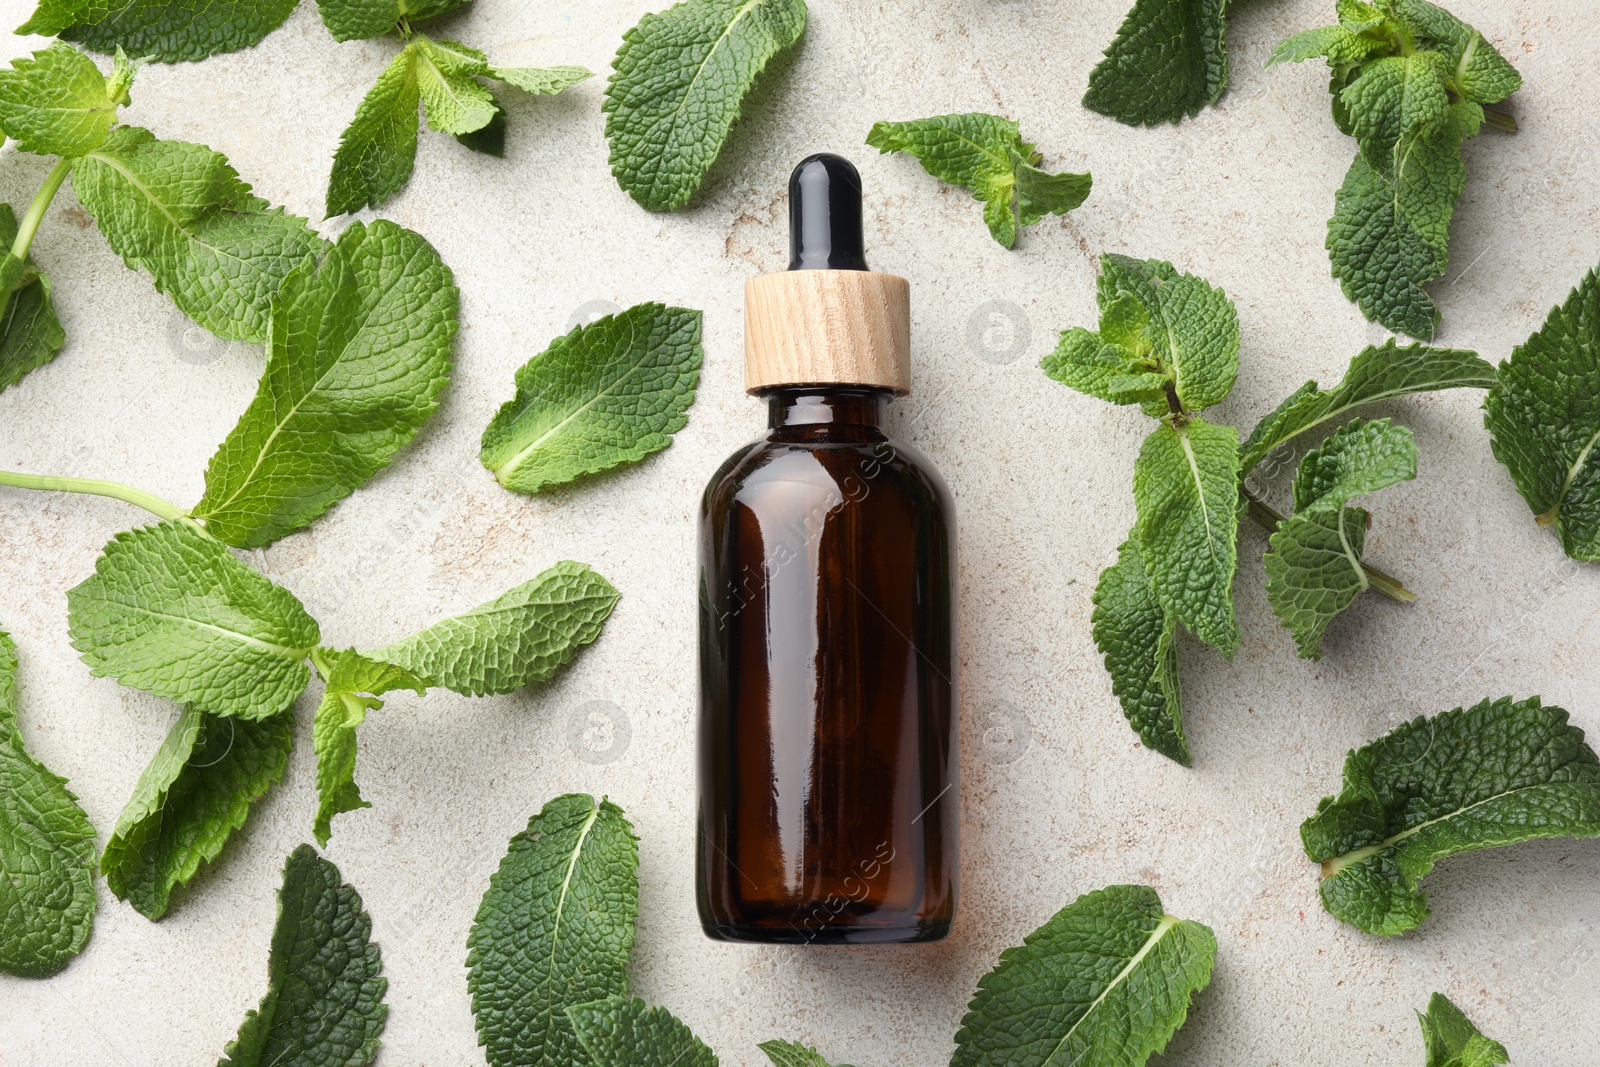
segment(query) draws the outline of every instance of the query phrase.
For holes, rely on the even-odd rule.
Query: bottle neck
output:
[[[890,396],[890,390],[844,386],[807,386],[803,387],[781,387],[763,392],[769,407],[769,428],[801,427],[826,425],[872,427],[879,427],[883,401]]]

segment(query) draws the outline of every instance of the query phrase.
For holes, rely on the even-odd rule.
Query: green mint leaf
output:
[[[834,1067],[816,1050],[798,1043],[775,1039],[757,1045],[775,1067]],[[848,1065],[838,1065],[838,1067],[848,1067]]]
[[[1451,87],[1467,101],[1483,104],[1497,103],[1521,87],[1521,77],[1511,65],[1471,27],[1446,11],[1425,0],[1395,0],[1393,7],[1396,18],[1422,39],[1419,43],[1441,53],[1451,74]]]
[[[447,618],[400,642],[365,654],[372,658],[404,667],[430,684],[471,696],[506,693],[547,680],[596,637],[620,595],[604,578],[583,564],[564,560],[495,599],[459,616]]]
[[[334,815],[370,806],[353,781],[357,754],[356,731],[369,711],[384,707],[380,695],[398,689],[408,689],[420,695],[425,692],[425,683],[403,668],[371,659],[353,650],[317,650],[312,656],[325,683],[325,692],[314,716],[313,743],[317,766],[316,777],[319,805],[313,829],[319,845],[326,848]]]
[[[42,979],[58,972],[83,949],[91,933],[95,909],[95,830],[63,778],[55,775],[26,751],[18,730],[16,680],[18,665],[14,641],[0,630],[0,918],[0,973]]]
[[[287,859],[268,962],[268,989],[257,1008],[247,1012],[236,1039],[227,1046],[221,1067],[364,1067],[376,1056],[388,1009],[383,1000],[387,987],[378,946],[371,939],[371,922],[355,889],[342,881],[338,868],[303,843]]]
[[[491,122],[499,108],[489,90],[473,76],[488,70],[483,54],[452,41],[435,42],[418,36],[415,68],[418,88],[430,129],[458,136],[480,130]]]
[[[1311,29],[1286,39],[1279,44],[1268,61],[1268,67],[1283,62],[1298,62],[1313,58],[1324,57],[1334,69],[1348,68],[1384,50],[1384,44],[1341,25]]]
[[[507,120],[505,111],[498,98],[490,91],[490,97],[495,107],[495,111],[489,122],[477,130],[462,134],[454,135],[456,140],[473,151],[499,158],[504,157]]]
[[[1600,450],[1595,447],[1600,440],[1600,272],[1591,270],[1560,306],[1554,307],[1541,327],[1511,353],[1485,401],[1485,422],[1492,435],[1492,453],[1506,468],[1541,525],[1553,526],[1565,553],[1577,560],[1600,560]]]
[[[55,36],[76,23],[97,21],[109,16],[112,0],[40,0],[33,14],[13,32],[19,35]]]
[[[1363,509],[1346,507],[1354,498],[1416,476],[1416,447],[1411,431],[1382,419],[1368,423],[1356,418],[1321,446],[1305,455],[1294,483],[1295,511],[1269,538],[1271,551],[1265,558],[1267,596],[1275,614],[1293,634],[1302,658],[1320,659],[1320,642],[1331,620],[1369,586],[1362,563],[1368,516]]]
[[[319,16],[335,40],[342,42],[354,39],[367,39],[383,36],[395,30],[403,12],[400,0],[317,0]]]
[[[1023,141],[1017,123],[996,115],[974,112],[895,122],[879,121],[870,130],[865,143],[883,153],[902,151],[918,159],[928,174],[969,191],[984,204],[983,217],[994,238],[1007,249],[1014,247],[1018,227],[1035,223],[1048,214],[1064,214],[1080,205],[1088,196],[1093,182],[1089,174],[1050,174],[1036,168],[1039,157],[1034,145]]]
[[[168,63],[196,60],[253,46],[282,24],[300,0],[121,0],[114,4],[95,3],[90,8],[110,11],[104,18],[80,18],[76,24],[61,29],[61,36],[96,52],[110,54],[121,48],[131,56]]]
[[[332,166],[326,198],[326,218],[381,205],[408,182],[414,168],[420,125],[419,46],[413,41],[393,60],[366,95],[349,127],[344,131]]]
[[[651,211],[674,210],[689,202],[722,149],[747,93],[768,61],[797,42],[806,25],[807,11],[804,0],[686,0],[661,13],[647,14],[627,32],[615,57],[604,100],[611,169],[622,188],[640,204]]]
[[[137,784],[102,854],[100,864],[112,892],[154,921],[168,911],[172,889],[193,879],[202,862],[214,860],[233,833],[244,825],[251,805],[282,778],[293,743],[293,716],[284,713],[260,721],[215,717],[186,706]]]
[[[311,676],[304,660],[321,636],[317,625],[294,596],[235,558],[224,545],[183,521],[167,521],[117,534],[96,563],[96,573],[67,593],[71,641],[95,676],[114,676],[121,684],[151,692],[217,715],[263,720],[289,707],[305,688]]]
[[[1381,174],[1392,175],[1398,163],[1394,152],[1403,135],[1424,133],[1442,124],[1448,116],[1450,101],[1447,89],[1448,70],[1443,55],[1423,50],[1410,55],[1375,58],[1340,93],[1341,102],[1351,119],[1352,132],[1370,166]]]
[[[1508,697],[1411,721],[1346,756],[1340,796],[1325,797],[1300,830],[1307,856],[1322,865],[1321,899],[1329,913],[1368,932],[1388,936],[1418,927],[1430,913],[1419,883],[1439,860],[1462,852],[1538,838],[1600,836],[1600,762],[1561,708],[1541,706],[1537,697],[1517,702]]]
[[[482,435],[481,461],[508,490],[530,493],[637,460],[667,447],[687,420],[687,410],[694,400],[702,363],[701,312],[647,302],[576,328],[555,341],[516,372],[516,396],[502,406]]]
[[[957,1048],[950,1067],[1044,1067],[1048,1064],[1072,1064],[1076,1067],[1141,1067],[1150,1056],[1161,1051],[1186,1018],[1191,997],[1209,983],[1216,950],[1215,936],[1207,926],[1166,915],[1153,888],[1122,884],[1082,895],[1025,938],[1023,945],[1004,950],[996,967],[982,978],[955,1039]]]
[[[1238,479],[1237,432],[1230,426],[1214,425],[1196,417],[1177,427],[1164,423],[1147,437],[1135,465],[1134,492],[1138,516],[1135,533],[1158,603],[1190,631],[1231,658],[1239,639],[1230,596],[1237,558]]]
[[[1356,157],[1338,193],[1326,240],[1334,272],[1348,298],[1354,300],[1366,316],[1395,331],[1426,340],[1434,337],[1441,313],[1421,286],[1443,275],[1448,267],[1448,230],[1455,204],[1464,188],[1466,172],[1459,153],[1463,143],[1478,133],[1483,113],[1477,104],[1454,104],[1440,123],[1400,136],[1393,151],[1393,162],[1388,172],[1374,169],[1364,154]]]
[[[1101,331],[1097,334],[1077,327],[1064,331],[1055,350],[1041,361],[1041,367],[1049,377],[1083,393],[1118,404],[1165,404],[1165,388],[1169,380],[1164,373],[1143,369],[1143,360],[1130,359],[1125,350],[1107,341],[1107,323],[1103,313]]]
[[[58,41],[45,49],[14,60],[9,69],[0,69],[0,130],[25,150],[48,156],[77,157],[101,146],[116,119],[118,106],[127,100],[113,98],[108,81],[91,59],[71,46]]]
[[[450,271],[424,237],[380,219],[368,225],[351,224],[314,273],[308,266],[287,278],[273,313],[267,364],[256,397],[212,459],[206,471],[206,494],[192,511],[214,537],[237,547],[260,547],[305,526],[385,467],[435,410],[451,368],[451,352],[458,319],[458,294]]]
[[[1271,451],[1313,428],[1340,417],[1359,406],[1404,395],[1454,388],[1490,388],[1497,380],[1495,367],[1468,350],[1437,348],[1416,344],[1399,346],[1392,339],[1379,346],[1366,348],[1352,360],[1340,384],[1325,391],[1309,380],[1257,425],[1241,448],[1241,476],[1248,474]]]
[[[1198,411],[1222,401],[1232,389],[1238,370],[1239,331],[1236,311],[1224,292],[1193,275],[1181,274],[1169,263],[1110,254],[1102,256],[1096,296],[1101,308],[1101,338],[1122,352],[1125,371],[1107,380],[1108,391],[1122,404],[1138,399],[1153,418],[1170,413],[1166,390],[1169,385],[1186,412]]]
[[[222,155],[198,144],[157,140],[150,132],[133,126],[113,129],[103,143],[77,162],[72,171],[73,187],[111,246],[131,269],[147,269],[158,289],[168,294],[183,313],[220,337],[251,342],[266,340],[271,307],[287,274],[313,257],[323,244],[303,219],[272,207],[254,195]]]
[[[554,95],[573,85],[592,77],[593,72],[581,66],[523,67],[503,67],[489,66],[487,75],[529,93],[541,95]]]
[[[55,358],[64,343],[65,335],[53,306],[50,279],[38,271],[31,257],[21,262],[6,250],[0,272],[17,279],[17,286],[0,316],[0,392]],[[9,249],[15,241],[18,230],[15,216],[9,204],[0,203],[0,249]]]
[[[1226,0],[1137,0],[1099,64],[1093,69],[1083,105],[1131,126],[1152,126],[1193,116],[1219,98],[1228,83],[1228,61],[1224,41]]]
[[[567,1007],[624,994],[638,904],[637,841],[623,811],[613,803],[581,794],[567,794],[548,802],[521,833],[515,835],[480,904],[468,942],[469,986],[479,1037],[491,1067],[563,1067],[588,1061],[566,1012]]]
[[[1418,1017],[1425,1039],[1427,1058],[1425,1067],[1492,1067],[1509,1063],[1509,1055],[1504,1046],[1485,1037],[1450,1000],[1440,993],[1433,993],[1426,1014],[1419,1013]]]
[[[1092,633],[1112,680],[1112,688],[1129,722],[1146,746],[1186,766],[1192,763],[1183,730],[1175,644],[1176,618],[1163,610],[1154,592],[1136,540],[1131,538],[1119,546],[1117,563],[1103,571],[1093,597]]]
[[[568,1008],[567,1012],[582,1047],[588,1053],[594,1067],[718,1067],[717,1057],[679,1020],[664,1008],[647,1006],[640,998],[616,997]]]

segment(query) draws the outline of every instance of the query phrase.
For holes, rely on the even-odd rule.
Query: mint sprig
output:
[[[26,750],[18,726],[16,646],[9,634],[0,630],[0,973],[29,977],[47,977],[60,971],[83,949],[91,934],[95,910],[95,831],[64,778],[55,775]]]
[[[1341,793],[1324,798],[1300,829],[1307,857],[1322,865],[1321,900],[1334,917],[1372,933],[1391,937],[1419,926],[1431,912],[1419,884],[1438,861],[1459,853],[1540,838],[1600,836],[1600,760],[1561,708],[1542,705],[1537,697],[1518,701],[1507,697],[1409,722],[1346,756]]]
[[[1341,131],[1356,138],[1359,151],[1338,193],[1326,240],[1335,277],[1368,318],[1396,331],[1431,340],[1442,316],[1423,286],[1447,272],[1449,221],[1466,182],[1461,147],[1486,123],[1515,131],[1510,115],[1487,109],[1521,87],[1520,75],[1474,29],[1426,0],[1345,0],[1338,5],[1339,25],[1306,31],[1281,42],[1270,63],[1325,57],[1332,73],[1333,116]]]
[[[1470,1020],[1443,994],[1433,993],[1425,1013],[1418,1013],[1418,1020],[1424,1035],[1426,1055],[1425,1067],[1495,1067],[1511,1062],[1504,1046],[1484,1036]]]
[[[396,35],[405,43],[362,100],[335,153],[326,195],[326,218],[381,205],[403,188],[414,170],[420,127],[419,108],[431,129],[454,136],[469,147],[498,156],[504,153],[504,111],[484,79],[494,80],[534,95],[553,95],[593,75],[583,67],[520,68],[495,66],[482,51],[452,40],[431,38],[417,31],[414,24],[463,5],[467,0],[428,3],[368,2],[364,0],[318,0],[322,20],[337,41]]]
[[[883,153],[903,152],[917,159],[930,175],[967,190],[984,203],[983,218],[994,239],[1007,249],[1013,248],[1020,228],[1039,222],[1046,214],[1064,214],[1081,205],[1091,192],[1092,178],[1088,173],[1049,173],[1037,167],[1043,158],[1034,145],[1022,140],[1017,122],[986,113],[962,113],[896,122],[879,121],[869,132],[865,143]]]
[[[1322,636],[1332,618],[1368,587],[1401,603],[1416,599],[1413,593],[1363,559],[1366,513],[1346,506],[1356,497],[1415,474],[1415,446],[1404,429],[1357,419],[1304,461],[1291,515],[1280,514],[1244,483],[1265,456],[1366,403],[1412,393],[1456,387],[1488,387],[1495,371],[1471,352],[1389,344],[1359,353],[1341,384],[1326,391],[1309,381],[1264,419],[1241,445],[1234,428],[1209,421],[1198,413],[1226,398],[1239,372],[1239,329],[1235,309],[1223,291],[1164,262],[1102,256],[1098,286],[1099,328],[1070,328],[1040,365],[1050,377],[1088,395],[1121,405],[1137,405],[1159,423],[1145,439],[1134,467],[1136,522],[1114,565],[1102,572],[1094,597],[1093,631],[1123,712],[1145,745],[1185,765],[1190,761],[1178,682],[1176,635],[1180,625],[1231,658],[1240,638],[1232,600],[1240,514],[1255,520],[1273,536],[1266,563],[1268,599],[1308,659],[1320,656]]]

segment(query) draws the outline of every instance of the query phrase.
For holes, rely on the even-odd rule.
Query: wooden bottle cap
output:
[[[764,274],[748,279],[745,285],[745,317],[746,391],[753,394],[773,386],[840,385],[885,388],[902,397],[910,392],[909,282],[895,275],[859,270],[804,269]]]

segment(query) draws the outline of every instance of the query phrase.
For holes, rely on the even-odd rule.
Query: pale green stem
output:
[[[44,491],[67,492],[96,495],[117,499],[144,509],[162,519],[184,521],[200,528],[182,509],[160,497],[124,484],[110,481],[59,476],[35,475],[0,470],[0,485]]]
[[[63,158],[59,160],[49,173],[21,221],[11,252],[19,260],[25,259],[49,205],[65,180],[72,166],[72,160]]]
[[[1361,566],[1366,575],[1369,586],[1373,591],[1398,603],[1407,604],[1415,602],[1417,596],[1396,579],[1363,561]],[[1286,518],[1250,491],[1242,489],[1249,517],[1269,533],[1274,532]]]

